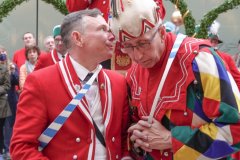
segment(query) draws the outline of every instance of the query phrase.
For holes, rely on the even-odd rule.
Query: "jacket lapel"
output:
[[[102,70],[99,74],[98,78],[99,86],[100,98],[102,107],[103,119],[104,124],[107,134],[108,127],[111,122],[113,110],[112,99],[112,91],[111,84],[110,80],[108,76],[104,70]]]
[[[63,81],[65,85],[64,85],[68,93],[71,98],[74,98],[78,92],[79,92],[82,87],[80,83],[80,81],[74,69],[70,60],[69,55],[62,61],[61,61],[57,64]],[[92,124],[92,121],[90,113],[87,106],[87,102],[85,98],[85,96],[79,103],[78,107],[77,107],[79,111],[83,114],[88,121]]]
[[[57,50],[55,49],[51,52],[51,56],[54,63],[55,64],[59,61],[61,60],[58,58]]]

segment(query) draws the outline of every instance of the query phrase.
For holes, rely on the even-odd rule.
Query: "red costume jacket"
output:
[[[94,153],[96,144],[95,130],[93,125],[89,120],[89,112],[87,107],[83,110],[77,107],[70,116],[56,135],[50,142],[46,148],[40,153],[37,148],[39,144],[38,139],[40,135],[46,128],[60,113],[72,99],[71,93],[69,87],[76,93],[76,86],[80,86],[80,82],[76,73],[68,56],[63,61],[51,66],[32,73],[27,79],[19,100],[16,120],[10,149],[12,158],[17,160],[38,159],[45,160],[49,159],[54,160],[67,160],[78,157],[81,159],[94,159]],[[105,139],[108,159],[117,159],[128,154],[126,141],[127,137],[128,119],[128,106],[126,82],[123,76],[113,71],[105,70],[102,69],[98,76],[98,80],[100,96],[102,107],[104,126],[105,124]],[[110,79],[111,91],[110,93],[108,89],[106,79],[106,75]],[[60,63],[64,67],[67,74],[63,74]],[[108,94],[112,95],[111,97],[112,103],[110,103]],[[66,84],[66,79],[70,83]]]
[[[57,51],[54,49],[51,53],[41,54],[38,59],[37,63],[34,69],[34,71],[38,70],[42,68],[44,68],[48,66],[52,65],[58,62],[59,61],[61,60],[58,57]]]
[[[219,159],[219,157],[229,155],[240,149],[233,146],[239,144],[240,140],[239,136],[240,126],[239,113],[238,109],[239,95],[239,91],[236,85],[232,80],[233,79],[229,72],[228,68],[225,68],[221,60],[218,55],[211,52],[211,48],[207,41],[190,38],[186,38],[181,45],[171,66],[165,82],[163,86],[157,106],[154,112],[154,118],[160,122],[172,133],[172,151],[166,150],[161,151],[154,150],[148,154],[155,160],[183,160],[187,159],[191,160],[205,158]],[[163,75],[176,36],[170,33],[166,35],[165,44],[166,48],[159,62],[153,68],[144,68],[135,63],[128,72],[126,79],[131,89],[131,105],[133,121],[137,122],[140,117],[149,115],[151,110],[153,101],[160,81]],[[226,146],[223,153],[220,151],[221,145]],[[226,132],[223,128],[230,128]],[[225,135],[225,139],[218,138]]]

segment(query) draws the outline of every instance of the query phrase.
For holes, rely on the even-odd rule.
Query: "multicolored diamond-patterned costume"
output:
[[[198,39],[186,38],[182,44],[173,63],[165,82],[154,116],[154,118],[162,122],[165,127],[171,130],[173,147],[172,152],[168,150],[164,151],[155,150],[148,154],[155,159],[193,160],[200,159],[218,159],[227,157],[240,149],[240,118],[239,114],[240,104],[240,96],[238,88],[231,75],[224,65],[222,59],[208,46],[208,42]],[[136,120],[143,115],[149,115],[154,97],[160,80],[166,65],[167,59],[173,44],[176,37],[170,33],[166,39],[166,49],[161,59],[153,68],[145,69],[135,63],[129,71],[127,77],[128,83],[131,89],[131,100],[132,106],[137,107],[137,113],[132,117]]]

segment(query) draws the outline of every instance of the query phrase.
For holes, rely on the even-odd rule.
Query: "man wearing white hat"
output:
[[[66,0],[66,6],[69,12],[72,12],[89,8],[89,9],[96,8],[97,8],[102,12],[103,16],[108,23],[110,23],[112,15],[110,13],[110,4],[115,3],[114,0]],[[124,72],[131,67],[131,59],[126,54],[122,54],[122,53],[119,49],[115,49],[115,53],[112,59],[110,60],[104,61],[102,64],[104,68],[111,69]],[[163,2],[160,0],[155,0],[156,2],[161,4]]]
[[[55,48],[52,50],[50,54],[41,54],[41,56],[39,58],[34,70],[38,70],[54,64],[58,62],[64,58],[66,54],[67,51],[62,41],[61,32],[61,27],[60,25],[56,25],[53,29],[53,36],[55,44]]]
[[[240,139],[239,136],[240,130],[239,105],[240,95],[237,86],[228,70],[222,62],[218,55],[216,55],[210,45],[208,41],[192,38],[188,38],[181,34],[175,35],[171,33],[166,33],[165,29],[162,24],[164,14],[162,11],[163,5],[157,5],[154,1],[148,0],[117,0],[112,3],[110,12],[113,17],[110,23],[113,32],[120,43],[122,52],[128,54],[135,63],[128,72],[126,77],[131,90],[131,101],[133,116],[135,123],[128,131],[131,135],[132,147],[138,153],[140,148],[144,151],[143,156],[157,160],[179,160],[216,159],[227,157],[231,154],[239,150]]]

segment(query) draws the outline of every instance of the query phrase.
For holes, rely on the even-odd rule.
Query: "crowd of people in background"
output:
[[[90,68],[94,71],[101,62],[104,68],[110,69],[111,58],[107,57],[107,53],[103,53],[99,50],[103,57],[98,57],[98,55],[91,55],[91,53],[95,53],[98,48],[94,50],[90,47],[102,47],[100,43],[99,44],[92,39],[88,39],[96,46],[86,46],[87,42],[83,43],[81,38],[84,37],[81,31],[77,32],[72,30],[74,30],[76,26],[67,26],[70,20],[76,25],[75,20],[76,22],[78,16],[83,18],[87,15],[91,33],[92,28],[95,32],[100,26],[103,31],[102,36],[108,38],[109,47],[114,40],[112,33],[105,22],[109,20],[106,14],[100,17],[101,13],[97,10],[87,12],[72,14],[66,17],[63,23],[64,26],[56,25],[53,29],[53,34],[45,38],[43,43],[45,48],[42,51],[37,45],[33,33],[29,32],[24,33],[22,39],[23,37],[24,46],[13,54],[13,60],[9,59],[7,49],[0,45],[0,160],[7,159],[12,159],[9,150],[13,129],[15,122],[18,100],[24,89],[26,78],[34,72],[41,69],[57,64],[59,68],[67,66],[67,70],[61,71],[64,75],[60,75],[54,80],[60,84],[61,79],[59,77],[63,76],[67,73],[69,68],[71,69],[69,74],[67,78],[76,76],[80,77],[80,82],[84,82],[85,77],[88,73],[81,79],[81,73],[79,72],[85,73],[84,67],[77,65],[77,63],[82,64],[86,64],[86,60],[90,58],[92,59],[86,66]],[[160,62],[166,64],[162,61],[160,61],[160,57],[154,53],[151,56],[157,61],[146,63],[141,61],[135,51],[136,50],[140,51],[146,49],[142,47],[148,47],[154,40],[159,31],[160,33],[171,32],[171,29],[165,27],[165,31],[161,30],[162,26],[155,22],[151,29],[154,32],[150,35],[140,35],[144,38],[152,38],[147,42],[139,42],[134,39],[129,39],[130,43],[124,44],[121,51],[129,55],[133,61],[138,63],[138,65],[134,64],[128,73],[131,73],[126,76],[126,82],[113,73],[107,71],[102,73],[102,79],[99,79],[100,89],[107,87],[112,80],[114,89],[116,83],[123,88],[125,88],[123,84],[128,83],[132,90],[129,90],[132,94],[131,100],[133,105],[140,106],[138,99],[139,94],[148,90],[148,94],[152,94],[152,101],[154,101],[154,95],[151,89],[142,90],[142,88],[136,88],[131,76],[132,73],[140,72],[144,75],[137,75],[137,80],[140,83],[146,82],[153,77],[159,80],[160,78],[155,74],[162,69],[158,65]],[[161,143],[167,143],[162,148],[158,148],[164,150],[166,154],[171,154],[172,147],[172,143],[169,137],[174,135],[176,139],[183,137],[178,137],[177,133],[173,135],[170,134],[167,127],[156,121],[156,119],[152,119],[151,124],[145,122],[149,121],[149,117],[145,117],[144,113],[134,113],[138,119],[141,115],[143,118],[137,120],[135,124],[129,128],[128,132],[132,134],[130,137],[133,146],[141,148],[141,151],[143,155],[147,152],[151,152],[151,154],[147,154],[146,157],[158,157],[160,153],[152,152],[155,148],[149,148],[150,143],[154,147],[153,143],[149,139],[150,135],[155,136],[159,136],[150,131],[150,127],[155,127],[156,130],[160,128],[164,130],[164,137]],[[219,50],[218,45],[223,42],[216,33],[215,35],[209,35],[208,41],[204,42],[201,49],[207,50],[203,47],[210,46],[209,52],[218,56],[232,76],[239,90],[240,88],[240,39],[235,47],[238,48],[238,52],[232,56],[228,53],[223,52]],[[95,156],[104,157],[106,160],[107,154],[107,150],[102,146],[103,144],[101,141],[97,140],[96,146],[100,147],[96,151]],[[125,128],[127,128],[127,120],[117,114],[114,117],[118,117],[118,121],[122,119],[122,123],[115,121],[116,129],[121,132],[120,124]],[[122,133],[119,137],[112,136],[104,137],[110,142],[121,141],[120,136],[126,136],[126,133]],[[179,113],[171,112],[173,113],[167,113],[169,117],[165,116],[164,119],[169,122],[177,123],[177,120],[169,116],[174,114],[178,115]],[[128,94],[124,92],[118,94],[118,98],[113,97],[124,103],[123,106],[126,107],[125,103],[126,99],[123,98]],[[185,114],[197,115],[198,113],[200,118],[201,116],[199,112],[192,113],[191,108],[187,108],[181,116],[184,120]],[[73,12],[79,9],[78,5],[74,5],[67,0],[69,11]],[[56,146],[50,151],[45,152],[46,155],[54,157],[54,152],[57,153]],[[120,110],[119,111],[120,115],[127,115],[129,112],[119,106]],[[66,99],[61,99],[58,105],[67,104],[67,95],[63,95]],[[39,95],[32,90],[30,82],[30,91],[23,92],[28,96],[32,93]],[[167,37],[169,38],[166,43],[171,43],[173,45],[172,39],[173,35],[169,33]],[[93,121],[98,122],[102,133],[104,130],[98,119],[93,117]],[[69,35],[67,35],[68,31],[72,31],[71,34],[75,39],[70,41]],[[77,73],[79,75],[74,75],[71,70],[77,70],[76,67],[81,68]],[[68,92],[77,92],[77,84]],[[110,151],[115,152],[120,151],[119,146],[113,146],[111,147],[117,151]],[[100,99],[101,89],[99,93],[93,93],[98,95],[98,102],[100,107]],[[27,104],[29,99],[24,99],[21,105],[23,106]],[[85,101],[90,104],[93,99],[86,97]],[[194,89],[201,80],[199,78],[197,83],[192,85]],[[90,6],[86,5],[79,8],[82,10]],[[36,76],[38,78],[43,75],[51,76],[43,73]],[[199,98],[198,96],[193,96],[189,99],[195,99]],[[59,93],[64,93],[64,89],[59,89]],[[46,102],[46,105],[51,106],[52,102]],[[79,55],[76,53],[82,53],[82,51],[87,55]],[[157,88],[156,84],[151,84],[151,87]],[[55,73],[57,72],[53,68],[50,73]],[[75,62],[71,57],[75,57],[78,61]],[[18,124],[17,129],[21,130],[20,124]],[[79,80],[79,78],[72,79],[68,81]],[[36,157],[40,157],[43,155],[37,155],[40,153],[36,153]],[[94,115],[95,111],[91,111],[95,117],[100,115]],[[198,74],[196,70],[194,70],[194,75]],[[145,99],[145,103],[147,104],[149,99]],[[130,156],[126,153],[126,160]],[[236,159],[240,157],[239,155],[235,155]],[[64,58],[67,62],[61,62]],[[75,117],[78,121],[83,121],[82,119],[78,119]],[[166,40],[160,39],[161,43]],[[111,159],[117,158],[118,154]],[[61,35],[62,29],[65,29],[63,33]],[[118,40],[122,38],[120,37],[116,36]],[[93,65],[88,66],[91,61]],[[94,14],[89,17],[87,14]],[[49,94],[43,91],[42,94]],[[182,145],[179,139],[179,146]],[[33,81],[32,84],[38,86]],[[61,84],[63,88],[66,84]],[[201,98],[206,98],[204,94]],[[62,139],[58,137],[60,143]],[[146,141],[149,142],[148,144],[143,143]],[[18,148],[14,148],[16,153]],[[76,142],[80,141],[77,137]],[[77,158],[74,154],[73,159]],[[138,35],[135,37],[138,41]],[[147,110],[146,108],[142,108],[142,110]],[[100,117],[105,120],[106,117]],[[148,133],[147,136],[142,133]],[[85,152],[83,156],[87,157]],[[83,49],[81,45],[85,45]],[[80,25],[83,22],[79,21]],[[46,89],[46,91],[52,92],[51,91]],[[118,31],[115,30],[119,36]],[[157,64],[156,68],[153,66]],[[53,84],[51,81],[49,85]],[[69,124],[73,126],[76,124]],[[196,61],[193,62],[197,65]],[[164,70],[160,73],[163,74]],[[95,30],[94,26],[95,24],[96,30]],[[109,50],[112,50],[111,46]],[[104,80],[106,82],[100,82]],[[197,103],[194,100],[193,103]],[[164,49],[160,46],[159,48]],[[204,132],[207,134],[208,131]],[[143,38],[141,37],[139,41]],[[78,48],[80,46],[81,50]],[[118,79],[113,79],[117,77]],[[47,125],[47,120],[45,122]],[[68,130],[62,132],[67,132]]]
[[[61,38],[60,31],[60,26],[58,25],[53,28],[53,35],[46,37],[43,42],[44,46],[44,50],[40,50],[36,43],[33,33],[29,32],[24,33],[22,38],[24,45],[24,47],[14,52],[12,60],[10,59],[6,49],[2,46],[0,46],[0,69],[1,73],[0,80],[0,128],[1,126],[0,135],[0,160],[4,159],[10,159],[9,147],[12,135],[13,127],[15,122],[16,114],[18,99],[23,89],[24,84],[26,79],[29,74],[35,70],[39,69],[55,63],[61,60],[64,56],[66,52],[63,45]],[[52,59],[51,53],[53,54],[56,59]],[[41,59],[38,64],[37,67],[35,67],[39,59]],[[47,61],[44,57],[49,57],[49,60]],[[49,65],[47,62],[52,60]]]

